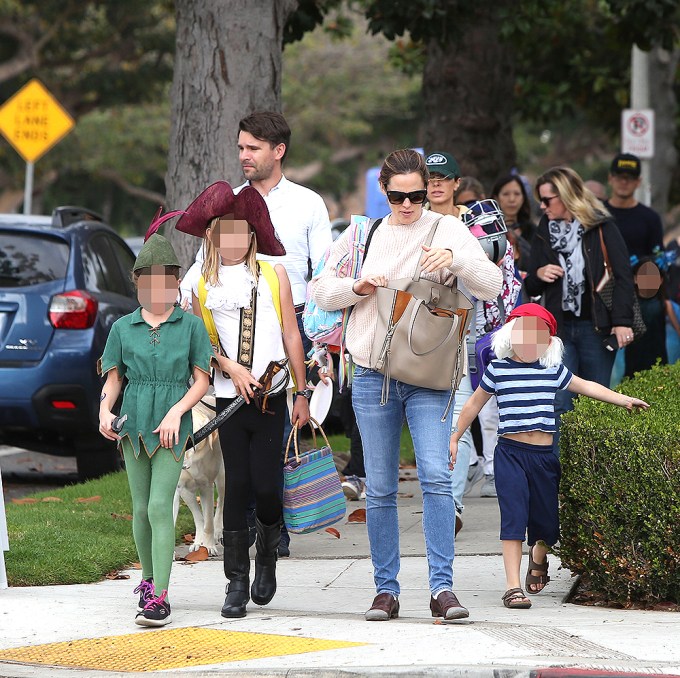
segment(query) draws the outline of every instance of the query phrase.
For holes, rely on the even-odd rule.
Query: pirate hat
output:
[[[176,223],[176,229],[203,238],[206,229],[214,218],[224,216],[247,221],[256,234],[257,242],[257,251],[262,254],[273,256],[283,256],[286,252],[278,238],[271,220],[267,206],[259,192],[252,187],[246,186],[235,196],[231,187],[226,181],[219,181],[210,185],[195,199]]]

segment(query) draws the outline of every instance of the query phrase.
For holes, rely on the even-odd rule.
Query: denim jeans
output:
[[[603,337],[595,331],[592,320],[566,319],[563,323],[559,335],[563,342],[565,347],[563,363],[572,373],[584,379],[609,387],[611,375],[616,353],[608,351],[603,345],[602,341]],[[573,409],[573,401],[575,394],[565,390],[557,391],[555,402],[555,407],[557,430],[553,443],[553,451],[559,458],[559,437],[560,419],[562,414]]]
[[[453,573],[455,510],[448,450],[452,416],[450,411],[444,422],[440,420],[448,402],[449,392],[417,387],[391,379],[389,399],[384,406],[380,405],[383,375],[374,370],[357,366],[354,376],[352,400],[363,443],[366,472],[366,502],[367,528],[377,593],[400,594],[400,587],[397,578],[400,567],[399,533],[397,507],[399,480],[400,437],[405,418],[414,443],[417,471],[423,494],[423,526],[429,570],[429,585],[433,597],[445,590],[453,591]]]
[[[453,495],[456,509],[460,512],[464,510],[463,497],[467,479],[470,461],[473,454],[476,461],[477,456],[470,428],[468,428],[459,440],[457,458],[452,475],[452,483]],[[465,375],[461,381],[455,395],[452,425],[456,424],[462,408],[473,393],[469,375]]]

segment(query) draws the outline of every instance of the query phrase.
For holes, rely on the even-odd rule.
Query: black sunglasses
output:
[[[415,191],[407,192],[392,190],[387,190],[386,193],[389,204],[402,204],[408,198],[412,204],[421,204],[425,202],[427,195],[427,189],[421,189]]]
[[[543,197],[539,196],[539,205],[544,205],[547,207],[549,207],[551,201],[559,196],[555,195],[553,196],[545,196]]]

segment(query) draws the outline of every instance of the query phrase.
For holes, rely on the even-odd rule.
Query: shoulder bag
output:
[[[595,290],[610,313],[613,307],[613,294],[615,282],[602,232],[601,226],[599,232],[600,243],[604,259],[604,273]],[[646,331],[646,326],[643,319],[637,294],[633,294],[633,307],[634,317],[632,327],[634,341],[640,338]]]
[[[389,286],[376,288],[378,315],[376,331],[372,347],[369,366],[384,375],[381,406],[388,401],[390,378],[412,385],[438,390],[451,390],[451,398],[442,419],[448,414],[455,391],[466,369],[465,333],[472,317],[473,303],[457,289],[455,278],[450,286],[421,278],[422,269],[419,256],[413,277],[389,281]],[[441,217],[433,225],[424,243],[430,247]]]

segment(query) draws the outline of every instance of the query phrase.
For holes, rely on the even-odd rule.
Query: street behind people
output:
[[[204,261],[201,277],[192,291],[194,312],[205,320],[212,316],[218,339],[213,358],[215,365],[214,384],[218,414],[229,408],[240,395],[247,402],[220,426],[219,434],[226,475],[223,542],[225,575],[229,580],[221,615],[228,618],[245,616],[249,597],[258,605],[268,605],[276,592],[276,564],[282,518],[280,444],[288,412],[284,386],[280,395],[265,397],[266,390],[279,386],[284,374],[272,375],[271,384],[261,383],[272,361],[281,361],[288,357],[298,384],[305,384],[304,354],[293,307],[291,286],[283,266],[256,261],[256,253],[280,257],[285,251],[277,237],[264,201],[253,187],[245,187],[236,197],[227,182],[220,181],[206,188],[186,210],[175,225],[178,230],[204,238]],[[246,514],[252,495],[255,499],[256,553],[254,578],[250,588],[249,533]],[[292,422],[302,426],[310,419],[307,398],[296,392],[292,414]]]
[[[100,363],[101,373],[107,375],[101,397],[99,418],[101,434],[108,439],[117,441],[123,452],[133,505],[132,531],[142,570],[142,580],[135,590],[139,597],[135,622],[143,626],[164,626],[172,620],[168,591],[175,544],[173,501],[187,445],[193,434],[191,409],[207,391],[212,350],[203,323],[174,304],[178,291],[179,263],[171,244],[153,231],[163,222],[159,220],[151,225],[147,238],[134,264],[133,275],[141,308],[117,320],[112,327]],[[116,417],[111,411],[122,389],[123,379],[127,379],[120,414],[128,417],[119,432],[111,428]],[[186,384],[191,376],[195,382],[188,390]]]
[[[554,399],[557,393],[565,390],[630,409],[649,407],[644,401],[617,393],[597,383],[579,378],[562,363],[563,345],[557,334],[557,322],[551,313],[537,304],[529,303],[516,308],[508,317],[507,323],[494,335],[493,346],[497,358],[487,367],[479,386],[463,408],[450,442],[451,462],[455,468],[461,436],[486,402],[494,395],[500,412],[499,437],[494,459],[497,492],[501,516],[500,535],[506,579],[506,590],[502,597],[504,606],[513,609],[526,609],[532,605],[520,583],[522,544],[526,540],[529,547],[525,589],[528,594],[538,594],[550,582],[548,558],[549,549],[559,540],[558,492],[561,471],[559,459],[552,453],[553,437],[556,431]]]
[[[366,614],[368,621],[388,620],[398,616],[400,587],[398,579],[400,558],[397,506],[400,436],[405,417],[413,439],[418,475],[423,491],[423,527],[428,558],[431,614],[446,620],[467,617],[469,613],[453,593],[453,568],[455,511],[447,451],[452,416],[448,404],[450,392],[417,386],[389,378],[371,367],[371,348],[375,338],[378,313],[376,288],[388,286],[391,280],[412,276],[417,266],[422,266],[421,276],[436,283],[446,283],[456,276],[480,299],[495,299],[501,288],[501,272],[486,256],[477,240],[459,220],[451,216],[442,217],[422,208],[427,196],[428,171],[423,157],[417,151],[406,149],[392,152],[385,160],[379,174],[380,188],[387,196],[390,210],[375,231],[358,280],[337,277],[336,268],[340,259],[349,252],[348,237],[343,234],[333,245],[326,269],[311,281],[313,298],[322,309],[333,310],[354,306],[347,326],[346,345],[356,364],[353,385],[353,404],[363,443],[367,478],[366,490],[367,526],[377,595]],[[438,218],[438,226],[430,247],[423,244]],[[390,390],[385,404],[381,405],[385,385]]]
[[[630,345],[633,340],[633,281],[627,249],[619,231],[603,204],[585,187],[580,176],[569,167],[554,167],[536,180],[536,196],[544,212],[533,240],[530,265],[524,282],[527,293],[532,297],[544,296],[544,305],[556,319],[558,335],[564,343],[564,364],[573,373],[583,378],[604,385],[609,385],[616,350]],[[608,310],[596,290],[606,279],[602,241],[607,250],[614,282],[612,311]],[[554,454],[559,454],[559,416],[573,407],[573,393],[561,390],[556,397],[555,407],[558,418],[558,428],[554,440]]]

